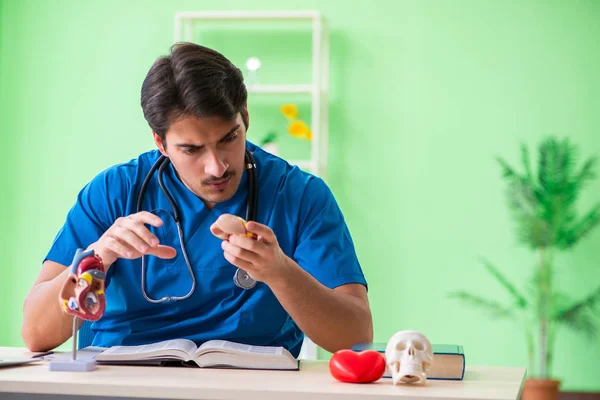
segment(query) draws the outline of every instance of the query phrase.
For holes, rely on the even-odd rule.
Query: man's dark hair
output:
[[[244,118],[244,110],[247,100],[247,92],[241,71],[219,52],[193,43],[177,43],[171,47],[170,55],[157,58],[143,82],[141,92],[141,104],[145,118],[153,131],[164,141],[165,135],[170,125],[175,121],[183,117],[194,116],[199,118],[216,116],[232,121],[240,111]]]

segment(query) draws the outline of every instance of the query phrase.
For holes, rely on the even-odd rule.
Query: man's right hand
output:
[[[144,255],[150,254],[160,258],[167,259],[173,258],[177,255],[177,251],[173,247],[160,245],[157,237],[153,235],[145,225],[148,224],[157,227],[161,226],[163,222],[158,216],[146,211],[142,211],[125,217],[118,218],[110,228],[101,236],[99,240],[88,247],[88,250],[92,249],[99,255],[102,260],[104,265],[107,270],[118,258],[136,259]]]
[[[72,334],[73,317],[63,311],[58,300],[60,291],[69,275],[69,267],[50,260],[45,260],[42,268],[32,288],[26,297],[23,308],[24,317],[21,332],[22,337],[29,351],[44,351],[52,349],[64,343]],[[157,238],[147,229],[146,224],[159,227],[164,223],[158,216],[148,212],[139,212],[119,219],[94,243],[88,247],[101,257],[106,270],[119,258],[135,259],[145,255],[151,254],[161,258],[174,258],[178,252],[172,247],[160,245]]]

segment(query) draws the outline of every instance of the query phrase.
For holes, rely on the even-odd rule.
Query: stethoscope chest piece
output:
[[[233,278],[236,285],[241,288],[244,289],[251,289],[256,285],[256,281],[252,278],[251,278],[247,272],[243,270],[238,268],[235,273]]]

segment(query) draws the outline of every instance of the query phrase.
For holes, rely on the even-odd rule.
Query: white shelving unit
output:
[[[277,20],[306,20],[312,22],[312,82],[301,84],[259,84],[246,86],[249,94],[311,94],[311,129],[312,133],[311,150],[311,158],[304,160],[288,160],[288,162],[327,180],[328,123],[329,60],[329,37],[327,27],[324,19],[318,11],[288,11],[282,12],[274,11],[250,12],[236,11],[232,12],[218,11],[206,11],[204,12],[176,12],[175,17],[175,31],[174,38],[175,42],[193,40],[194,25],[203,21],[228,20],[268,21]]]
[[[283,94],[300,94],[298,93],[311,94],[315,90],[312,85],[306,85],[298,84],[294,85],[290,84],[282,85],[273,84],[267,85],[255,84],[247,86],[248,91],[251,93],[260,93]]]
[[[205,11],[203,12],[176,12],[175,17],[175,31],[174,38],[175,42],[186,41],[194,41],[194,25],[203,21],[228,20],[264,21],[283,20],[304,20],[312,22],[312,82],[300,84],[262,84],[248,85],[247,89],[250,95],[255,93],[268,94],[311,94],[311,129],[312,133],[311,150],[311,158],[303,160],[288,160],[288,162],[327,180],[328,120],[329,62],[329,37],[327,27],[324,19],[318,11],[271,11],[251,12],[237,11],[233,12],[223,11]],[[317,347],[310,339],[305,338],[299,358],[304,359],[317,359]]]

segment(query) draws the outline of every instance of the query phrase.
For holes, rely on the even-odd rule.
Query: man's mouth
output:
[[[224,190],[227,186],[231,178],[232,177],[227,177],[227,178],[215,181],[211,181],[208,185],[211,189],[216,190]]]

